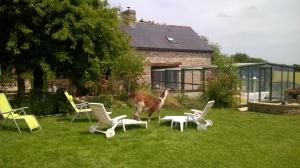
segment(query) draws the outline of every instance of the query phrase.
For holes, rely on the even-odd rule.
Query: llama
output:
[[[165,89],[158,98],[148,95],[143,92],[139,91],[132,94],[131,97],[133,99],[134,105],[135,108],[133,117],[138,120],[140,120],[139,114],[144,110],[147,111],[148,115],[148,121],[152,120],[151,119],[151,115],[156,111],[158,112],[158,116],[160,121],[160,117],[159,110],[163,105],[166,98],[168,94],[169,89]]]

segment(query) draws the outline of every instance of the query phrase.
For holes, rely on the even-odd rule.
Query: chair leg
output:
[[[21,131],[15,119],[13,119],[13,121],[15,124],[19,132],[20,134],[21,132]]]
[[[71,121],[72,123],[74,121],[79,114],[78,112],[73,118]]]
[[[171,126],[171,130],[172,130],[174,122],[173,121],[172,119]]]
[[[183,124],[185,123],[181,122],[180,123],[180,129],[182,133],[183,131]]]
[[[118,125],[120,122],[120,121],[116,123],[110,128],[114,130]]]
[[[42,129],[42,128],[40,124],[39,125],[41,131]]]
[[[86,113],[90,123],[92,123],[89,115],[88,112]]]
[[[123,131],[126,132],[125,124],[123,122],[122,126],[123,124]]]
[[[161,117],[160,116],[160,111],[158,111],[158,123],[160,124]]]

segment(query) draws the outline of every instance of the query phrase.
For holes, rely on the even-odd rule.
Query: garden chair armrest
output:
[[[79,103],[81,104],[76,104],[76,107],[80,109],[84,109],[88,108],[88,103]]]
[[[192,121],[190,120],[195,121],[198,119],[198,116],[193,114],[192,115],[188,115],[187,117],[187,121]]]
[[[185,115],[190,116],[197,116],[195,114],[191,113],[184,113]]]
[[[22,107],[20,108],[12,109],[12,113],[13,112],[21,111],[18,113],[24,113],[22,114],[26,115],[26,113],[24,109],[27,109],[29,107]]]
[[[88,104],[88,102],[86,102],[82,103],[76,104],[76,106],[87,106]]]
[[[113,120],[118,121],[123,119],[127,117],[127,115],[123,115],[113,118]]]
[[[23,110],[28,108],[30,107],[22,107],[20,108],[12,109],[12,111],[18,111]]]
[[[0,112],[0,114],[1,114],[14,113],[12,112],[14,111],[10,111],[6,112]]]
[[[191,109],[191,111],[193,111],[195,113],[202,113],[202,111],[200,110],[195,109]]]
[[[109,115],[113,113],[111,112],[105,112]]]
[[[1,115],[5,114],[9,114],[8,115],[7,117],[12,116],[13,118],[14,111],[10,111],[6,112],[0,112]]]

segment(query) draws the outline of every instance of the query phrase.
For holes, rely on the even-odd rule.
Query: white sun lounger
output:
[[[175,123],[179,123],[181,132],[183,132],[183,125],[185,124],[186,128],[188,123],[189,122],[193,122],[197,124],[197,130],[206,130],[208,126],[210,126],[214,123],[210,120],[205,120],[204,118],[208,112],[209,110],[213,105],[215,101],[209,101],[203,111],[192,109],[190,110],[194,113],[185,113],[184,112],[185,116],[166,116],[161,119],[161,120],[166,121],[171,121],[171,129],[173,128],[173,124]]]
[[[139,124],[145,125],[146,129],[147,127],[147,122],[145,121],[140,121],[132,119],[126,119],[127,116],[125,115],[119,116],[112,119],[110,117],[106,111],[106,110],[103,104],[99,103],[88,103],[90,108],[91,108],[93,113],[94,113],[96,118],[98,121],[99,122],[95,125],[91,125],[89,131],[92,133],[97,132],[104,133],[108,139],[114,136],[115,134],[115,128],[118,126],[123,126],[124,133],[126,130],[125,126],[128,125],[141,125]],[[108,129],[106,130],[102,130],[101,131],[100,126],[104,126],[103,125],[108,127]]]

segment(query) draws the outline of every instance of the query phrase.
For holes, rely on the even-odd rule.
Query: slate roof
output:
[[[199,37],[197,33],[190,27],[184,26],[162,25],[143,23],[136,22],[134,26],[130,26],[122,24],[121,29],[126,32],[132,37],[130,42],[132,47],[139,49],[152,50],[157,50],[178,51],[182,51],[205,52],[212,52],[212,48],[203,40]],[[166,38],[173,38],[177,43],[171,42]]]

